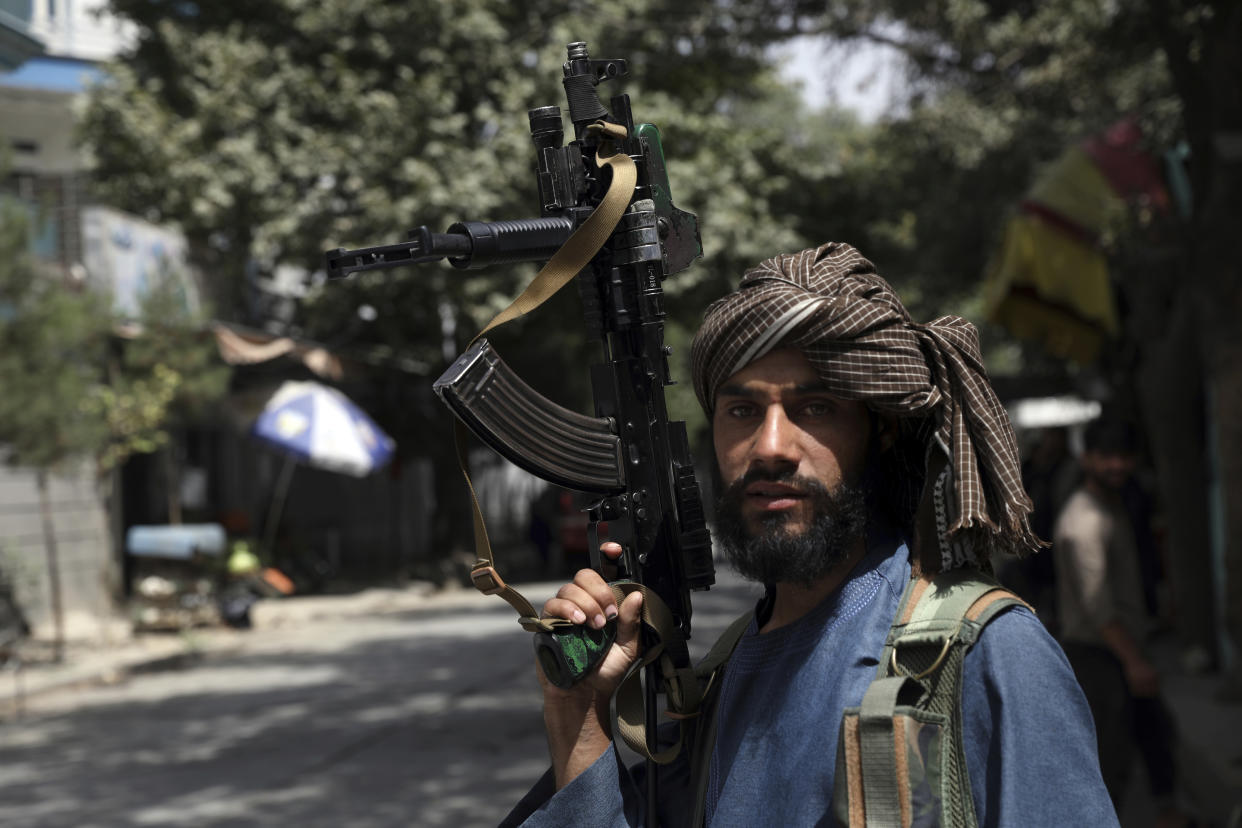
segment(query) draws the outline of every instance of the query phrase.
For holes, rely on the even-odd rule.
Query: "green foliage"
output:
[[[227,391],[232,369],[220,359],[217,343],[211,331],[208,312],[193,312],[187,309],[179,279],[164,278],[151,285],[141,301],[139,320],[141,334],[124,345],[121,362],[121,373],[129,378],[161,385],[166,382],[155,377],[162,371],[177,376],[174,392],[168,403],[168,413],[171,427],[182,427],[202,420]]]
[[[1154,146],[1166,146],[1179,132],[1184,95],[1176,94],[1163,53],[1159,5],[1145,1],[1025,0],[836,0],[826,5],[778,0],[699,5],[651,0],[602,3],[399,0],[273,0],[204,4],[114,0],[112,9],[140,26],[136,48],[111,67],[111,81],[95,89],[83,133],[96,159],[100,192],[111,204],[183,227],[213,284],[222,316],[237,316],[246,261],[319,269],[323,249],[399,240],[418,223],[441,229],[454,220],[515,218],[535,213],[526,109],[563,102],[559,70],[567,41],[587,40],[594,56],[627,57],[631,75],[602,93],[630,92],[637,117],[662,127],[675,200],[701,217],[705,259],[667,283],[674,320],[692,329],[703,306],[746,267],[770,254],[832,239],[850,241],[874,259],[921,319],[971,303],[1006,214],[1039,169],[1072,143],[1130,114],[1138,114]],[[458,316],[454,348],[508,301],[533,271],[524,266],[478,275],[429,266],[326,285],[312,294],[301,324],[306,335],[373,354],[398,356],[434,374],[443,365],[442,304]],[[878,125],[867,127],[837,113],[806,113],[773,72],[767,47],[793,34],[809,32],[894,46],[909,58],[909,100]],[[536,375],[558,387],[573,338],[525,335],[521,323],[513,328]],[[362,325],[355,310],[366,303],[379,317]]]
[[[168,415],[168,410],[181,382],[181,377],[166,366],[158,363],[148,377],[135,378],[129,377],[120,378],[111,384],[95,386],[83,401],[83,409],[106,424],[108,436],[97,454],[100,470],[109,470],[118,466],[131,455],[137,453],[151,453],[167,444],[169,435],[163,427]]]
[[[186,314],[174,279],[161,280],[144,299],[141,317],[142,336],[122,345],[115,340],[109,298],[84,286],[67,284],[37,267],[28,254],[28,224],[24,208],[10,200],[0,200],[0,388],[0,442],[8,446],[10,463],[46,468],[77,455],[95,456],[102,471],[112,468],[134,453],[154,451],[168,442],[168,428],[193,419],[227,390],[229,371],[219,360],[210,332],[203,327],[203,320]]]
[[[538,213],[527,109],[565,103],[560,71],[567,42],[586,40],[594,57],[625,57],[630,76],[601,88],[602,96],[630,93],[636,118],[662,128],[675,202],[701,216],[706,258],[668,282],[670,312],[686,327],[694,327],[704,305],[743,269],[776,250],[808,245],[789,195],[812,173],[789,137],[798,120],[795,94],[778,83],[766,47],[789,32],[782,1],[697,5],[660,0],[601,3],[404,0],[274,0],[193,4],[114,0],[113,11],[139,24],[136,48],[109,67],[110,81],[93,91],[82,132],[95,160],[99,193],[109,204],[184,228],[202,270],[212,275],[217,308],[225,319],[239,315],[245,261],[320,269],[323,249],[399,241],[413,225],[427,224],[438,231],[456,220],[518,218]],[[416,445],[443,414],[410,388],[411,376],[395,369],[400,360],[434,376],[444,367],[443,306],[455,316],[454,352],[534,274],[529,265],[470,274],[435,265],[358,277],[316,289],[305,304],[300,331],[346,352],[382,358],[375,374],[387,412],[375,412],[402,445]],[[582,343],[573,291],[533,319],[497,336],[522,345],[501,348],[526,368],[530,381],[580,408],[586,388],[580,358]],[[379,312],[374,321],[360,322],[356,310],[365,303]]]
[[[1089,0],[1053,0],[1041,3],[971,0],[861,2],[837,0],[817,26],[834,37],[863,39],[897,47],[908,59],[910,98],[906,111],[894,113],[870,143],[878,163],[857,173],[873,219],[862,235],[874,248],[874,256],[892,264],[893,282],[919,286],[919,293],[957,304],[979,279],[1005,216],[1026,189],[1040,166],[1056,158],[1066,147],[1129,115],[1138,115],[1153,146],[1167,147],[1177,131],[1178,105],[1149,20],[1139,0],[1105,4]]]
[[[71,456],[93,452],[104,438],[105,426],[82,405],[100,379],[110,320],[104,299],[89,290],[62,285],[54,276],[39,271],[28,256],[27,223],[24,209],[9,200],[0,200],[0,389],[0,442],[9,448],[8,462],[42,468],[50,467]]]
[[[152,453],[170,443],[170,431],[204,420],[227,391],[232,370],[220,360],[216,343],[204,316],[187,311],[179,280],[168,275],[156,281],[142,298],[136,336],[121,341],[110,360],[107,384],[95,387],[84,403],[88,410],[108,425],[108,438],[97,454],[101,469],[108,470],[121,464],[134,453]]]

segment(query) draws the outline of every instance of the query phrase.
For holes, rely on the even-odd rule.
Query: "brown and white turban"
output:
[[[729,377],[775,348],[802,349],[832,394],[902,418],[926,418],[934,424],[924,460],[927,472],[919,521],[933,522],[941,570],[969,564],[985,566],[993,549],[1023,554],[1043,545],[1028,527],[1031,502],[1022,485],[1016,441],[1006,412],[990,386],[981,358],[977,328],[958,316],[944,316],[926,325],[913,322],[896,294],[866,258],[846,243],[828,243],[819,247],[768,259],[744,274],[739,289],[710,304],[692,346],[693,381],[700,404],[711,416],[717,388]],[[925,568],[937,566],[924,549],[920,554]]]

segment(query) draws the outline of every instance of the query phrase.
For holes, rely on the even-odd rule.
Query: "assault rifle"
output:
[[[649,662],[643,698],[648,759],[655,753],[655,694],[663,685],[672,707],[685,707],[684,688],[670,685],[689,675],[690,590],[706,589],[715,581],[710,544],[684,424],[668,420],[663,387],[672,383],[664,337],[663,279],[688,267],[702,252],[696,216],[673,206],[659,131],[654,125],[634,122],[628,95],[616,95],[605,108],[595,86],[626,74],[626,61],[590,59],[585,42],[569,43],[563,81],[575,138],[565,145],[561,108],[547,105],[528,111],[541,205],[540,217],[511,221],[462,221],[440,234],[419,226],[404,243],[327,252],[328,275],[337,279],[358,272],[447,259],[455,268],[470,269],[522,261],[548,261],[536,282],[557,265],[576,277],[589,335],[601,342],[604,360],[590,368],[595,407],[593,418],[567,409],[541,396],[509,369],[486,339],[477,339],[434,384],[435,391],[467,428],[507,459],[548,482],[596,497],[588,510],[591,564],[603,572],[597,527],[606,521],[608,538],[622,545],[618,577],[645,588],[644,663]],[[579,679],[612,643],[613,623],[601,634],[580,626],[539,624],[528,602],[515,600],[483,548],[471,577],[483,592],[501,594],[524,615],[523,625],[536,631],[536,652],[548,679],[564,687]],[[603,212],[620,174],[606,175],[598,160],[609,154],[637,168],[633,192],[622,193],[624,214],[594,242],[584,241],[592,215]],[[476,544],[486,546],[476,507]],[[564,250],[574,247],[590,258],[574,261]],[[658,624],[646,615],[660,612],[666,606],[668,619]]]

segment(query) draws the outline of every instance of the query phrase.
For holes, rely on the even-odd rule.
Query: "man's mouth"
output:
[[[746,502],[763,511],[777,511],[794,508],[807,498],[807,494],[798,488],[793,486],[767,481],[760,481],[751,484],[745,488]]]

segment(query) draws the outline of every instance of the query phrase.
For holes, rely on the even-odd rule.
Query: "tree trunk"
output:
[[[168,523],[174,525],[181,525],[183,518],[181,496],[180,464],[176,455],[177,448],[176,435],[171,435],[169,444],[160,452],[163,456],[168,514]]]
[[[1168,561],[1167,579],[1172,597],[1174,621],[1183,647],[1215,662],[1218,652],[1213,609],[1208,459],[1205,450],[1206,437],[1202,364],[1196,333],[1196,318],[1188,301],[1182,301],[1174,311],[1167,334],[1160,342],[1148,342],[1137,378],[1145,424],[1165,514]]]
[[[126,599],[128,590],[125,560],[126,556],[123,506],[122,477],[120,467],[115,467],[102,474],[98,481],[99,489],[107,508],[107,525],[111,551],[106,572],[106,584],[109,596],[114,606],[118,606]]]
[[[1222,628],[1222,665],[1231,677],[1235,690],[1242,691],[1242,665],[1238,664],[1242,645],[1242,544],[1238,543],[1242,532],[1242,373],[1238,368],[1242,363],[1242,341],[1232,335],[1229,342],[1218,342],[1216,368],[1212,376],[1212,396],[1217,479],[1216,484],[1219,510],[1218,541],[1221,548],[1217,557],[1216,574],[1218,582],[1219,616]]]
[[[63,658],[64,638],[64,619],[58,550],[53,523],[46,469],[39,469],[36,473],[37,486],[39,494],[41,519],[45,545],[54,633],[53,647],[55,660],[59,662]]]
[[[1241,337],[1237,325],[1242,312],[1242,265],[1238,253],[1238,229],[1242,224],[1242,88],[1238,80],[1242,75],[1242,5],[1224,1],[1215,3],[1214,17],[1205,22],[1202,68],[1206,105],[1200,114],[1196,148],[1211,154],[1197,183],[1205,190],[1197,221],[1195,259],[1201,270],[1205,316],[1204,332],[1212,394],[1214,435],[1216,440],[1220,515],[1218,592],[1222,600],[1220,617],[1224,647],[1223,658],[1235,695],[1242,697],[1242,544],[1242,416]]]
[[[1242,270],[1236,253],[1236,228],[1242,220],[1242,207],[1219,203],[1210,221],[1205,223],[1199,257],[1210,280],[1202,329],[1207,353],[1215,473],[1214,488],[1217,509],[1215,573],[1216,595],[1220,603],[1217,615],[1221,637],[1221,665],[1227,672],[1234,695],[1242,699],[1242,540],[1242,438],[1242,334],[1237,331],[1238,320],[1242,315]],[[1235,200],[1242,192],[1242,158],[1219,165],[1220,178],[1230,181]]]

